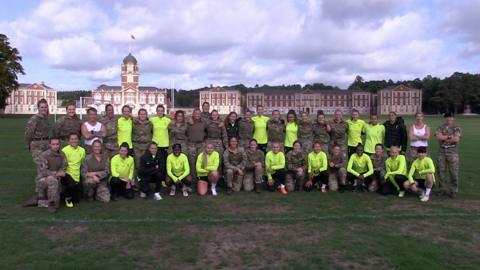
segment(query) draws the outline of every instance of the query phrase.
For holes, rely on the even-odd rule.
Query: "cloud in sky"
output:
[[[263,1],[257,0],[229,1],[225,0],[205,1],[169,1],[139,0],[125,1],[103,0],[97,1],[45,0],[20,5],[8,0],[7,6],[11,13],[4,11],[0,19],[0,32],[8,34],[14,46],[18,47],[28,68],[24,81],[50,80],[48,84],[66,89],[90,89],[101,83],[119,84],[120,63],[131,47],[140,64],[141,84],[170,87],[174,79],[176,87],[188,89],[210,85],[239,84],[281,84],[322,82],[347,87],[358,73],[367,79],[411,79],[431,74],[435,76],[447,76],[456,71],[479,72],[480,32],[476,29],[480,21],[476,11],[480,10],[480,0],[465,1],[365,0],[302,0]],[[137,37],[134,41],[130,39],[130,33]]]

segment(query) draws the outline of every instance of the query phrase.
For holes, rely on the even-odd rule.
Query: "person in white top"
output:
[[[106,136],[106,127],[101,122],[97,121],[97,110],[94,108],[89,108],[87,111],[87,121],[82,124],[81,129],[82,136],[84,139],[84,143],[87,153],[91,153],[92,145],[95,140],[98,140],[102,142],[102,138]]]
[[[425,124],[424,119],[424,115],[421,111],[415,114],[415,123],[411,125],[409,129],[408,134],[410,141],[410,148],[408,152],[408,160],[410,164],[412,162],[418,157],[417,150],[420,147],[428,147],[428,142],[431,134],[429,126]]]

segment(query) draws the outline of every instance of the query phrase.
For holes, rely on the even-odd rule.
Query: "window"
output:
[[[164,99],[163,95],[160,95],[158,98],[158,103],[163,104],[164,104]]]
[[[141,94],[140,97],[140,102],[141,104],[145,104],[146,102],[146,95],[145,94]]]
[[[108,102],[111,102],[111,95],[109,93],[105,93],[107,94],[104,94],[104,100]]]
[[[114,96],[114,99],[115,103],[118,103],[116,104],[120,103],[120,96],[121,95],[117,94]]]
[[[151,94],[149,96],[149,104],[155,104],[155,95]]]

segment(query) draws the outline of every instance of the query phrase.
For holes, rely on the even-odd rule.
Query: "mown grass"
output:
[[[460,145],[461,161],[460,195],[456,200],[434,196],[429,203],[421,203],[413,195],[400,200],[394,196],[384,197],[375,194],[291,193],[287,196],[265,192],[261,194],[243,193],[226,196],[223,191],[218,198],[191,196],[187,199],[179,197],[166,198],[160,202],[136,200],[130,201],[123,200],[107,204],[81,202],[73,209],[61,209],[56,215],[50,215],[43,209],[17,207],[21,202],[33,193],[35,169],[23,142],[23,131],[26,118],[0,118],[0,177],[3,185],[0,191],[0,264],[4,269],[112,269],[355,269],[477,269],[480,262],[480,186],[478,180],[479,167],[476,157],[480,144],[477,132],[480,121],[479,117],[459,117],[458,124],[463,128],[463,139]],[[434,129],[444,120],[438,117],[428,117],[427,121]],[[438,144],[432,139],[431,155],[435,157]]]

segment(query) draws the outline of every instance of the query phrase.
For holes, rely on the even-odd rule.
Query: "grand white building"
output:
[[[57,113],[57,91],[54,89],[48,86],[43,82],[40,83],[20,83],[18,89],[13,91],[7,99],[6,102],[7,104],[4,113],[7,114],[37,114],[37,102],[41,99],[47,100],[49,107],[49,113]]]
[[[207,90],[200,91],[200,95],[199,99],[200,103],[200,108],[203,103],[207,102],[211,105],[210,108],[212,110],[217,110],[221,114],[227,114],[231,112],[241,113],[242,110],[241,101],[242,96],[240,91],[236,90],[229,89],[224,87],[214,87]]]
[[[149,114],[155,113],[157,105],[161,104],[164,105],[167,112],[168,102],[166,90],[151,86],[139,86],[140,71],[137,60],[130,52],[123,60],[121,67],[121,86],[111,86],[103,84],[92,90],[92,99],[87,101],[84,105],[94,107],[100,112],[104,111],[105,105],[112,104],[116,114],[120,114],[122,106],[127,105],[131,107],[134,114],[136,114],[141,107],[147,110]]]

